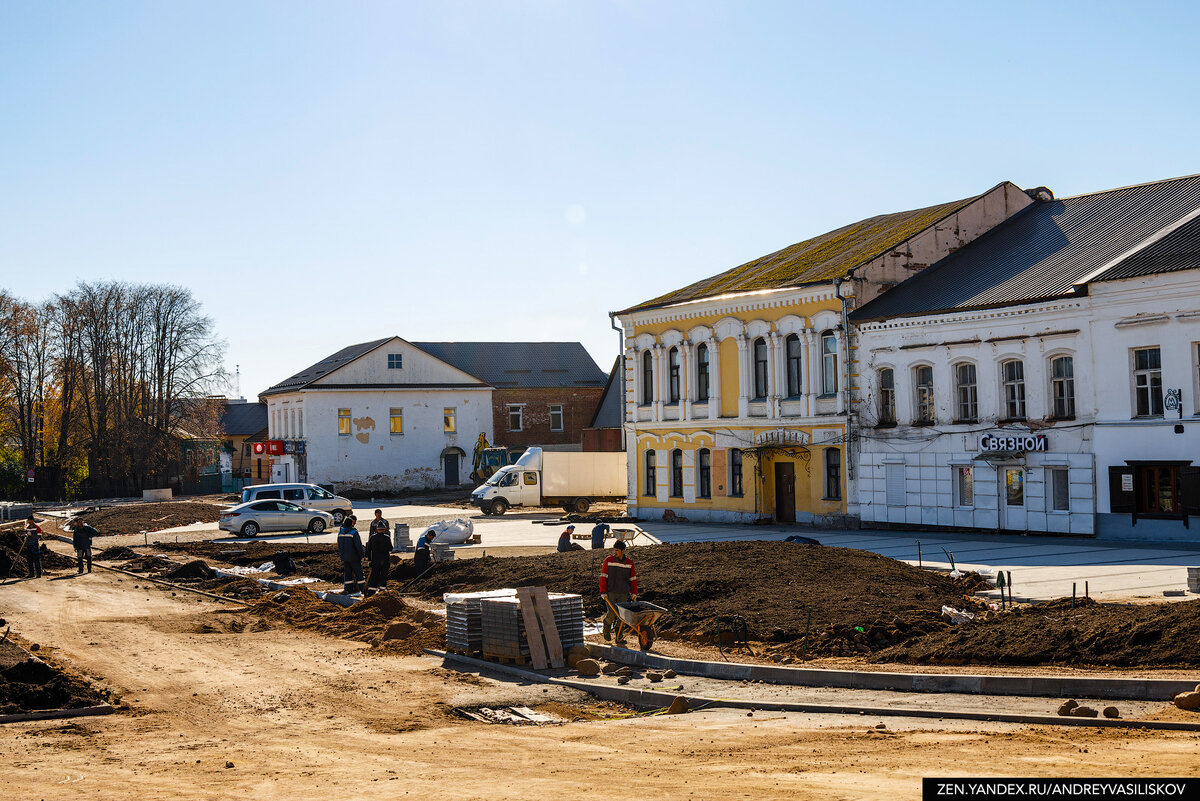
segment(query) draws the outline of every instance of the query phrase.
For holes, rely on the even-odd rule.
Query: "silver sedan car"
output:
[[[307,531],[314,534],[321,533],[334,522],[334,516],[327,512],[304,508],[291,502],[279,500],[260,500],[234,506],[221,513],[218,528],[247,537],[256,537],[259,532],[296,531]]]

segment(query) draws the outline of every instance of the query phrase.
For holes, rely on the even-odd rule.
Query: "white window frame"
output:
[[[954,495],[954,504],[956,508],[974,508],[974,466],[959,464],[952,466],[954,470],[954,479],[953,483]],[[969,478],[969,490],[964,483],[964,477]],[[969,491],[970,497],[965,497]]]
[[[972,361],[962,361],[954,364],[953,369],[955,384],[955,422],[973,423],[978,421],[979,417],[978,392],[978,366]],[[961,368],[970,368],[972,379],[969,383],[964,383],[960,372]],[[965,389],[967,397],[963,398]]]
[[[399,353],[387,353],[387,369],[403,369],[403,354]]]
[[[1009,420],[1027,420],[1026,384],[1025,380],[1024,361],[1019,358],[1009,358],[1001,361],[1000,366],[1001,389],[1004,419]],[[1009,378],[1009,367],[1014,365],[1017,367],[1018,376],[1014,378]]]
[[[508,404],[508,432],[519,432],[523,431],[523,408],[524,404]],[[514,415],[516,420],[516,426],[513,425]]]
[[[1066,514],[1071,511],[1070,494],[1070,485],[1069,468],[1065,466],[1049,466],[1045,468],[1044,479],[1046,487],[1047,512],[1051,514]],[[1057,508],[1060,498],[1056,488],[1055,479],[1056,475],[1063,475],[1065,485],[1062,489],[1063,495],[1061,499],[1065,504],[1065,508]]]
[[[913,385],[913,423],[925,425],[933,424],[936,420],[935,389],[934,372],[931,364],[917,364],[912,366],[910,373]],[[929,381],[927,385],[922,384],[917,374],[923,370],[929,370]]]
[[[403,435],[403,409],[400,407],[389,407],[389,435]]]
[[[337,413],[337,419],[338,425],[337,430],[339,436],[349,436],[351,433],[352,423],[351,425],[352,411],[350,408],[338,408]],[[345,431],[342,425],[343,419],[345,422]]]
[[[1133,416],[1139,418],[1164,418],[1163,398],[1161,346],[1154,345],[1131,349],[1130,353],[1133,397]],[[1137,365],[1138,353],[1153,351],[1158,353],[1158,366],[1139,369]],[[1145,413],[1140,411],[1139,394],[1144,388],[1147,400]],[[1157,413],[1155,409],[1155,379],[1157,379]]]
[[[444,424],[443,422],[444,433],[450,434],[457,433],[457,420],[456,407],[444,407],[443,412]]]
[[[833,396],[837,394],[839,382],[837,363],[838,356],[836,335],[831,331],[827,331],[822,334],[820,339],[822,374],[822,396]]]
[[[1075,418],[1077,412],[1076,405],[1076,384],[1074,374],[1074,353],[1056,353],[1050,355],[1047,360],[1047,371],[1050,382],[1050,409],[1052,419],[1061,420],[1071,420]],[[1055,376],[1055,364],[1064,359],[1068,360],[1071,366],[1071,375],[1062,377]],[[1059,415],[1059,387],[1063,388],[1063,396],[1066,414]]]
[[[564,404],[549,404],[549,423],[551,432],[563,432],[565,429],[565,409]],[[555,418],[556,414],[558,418],[558,423],[556,427],[555,423]]]

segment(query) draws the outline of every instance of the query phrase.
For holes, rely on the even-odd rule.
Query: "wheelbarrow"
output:
[[[636,634],[640,649],[647,652],[652,647],[655,637],[655,621],[668,610],[660,606],[644,601],[623,602],[614,604],[605,596],[605,603],[617,617],[615,639],[619,641],[629,632]]]

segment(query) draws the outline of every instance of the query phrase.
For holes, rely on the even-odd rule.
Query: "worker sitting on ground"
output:
[[[606,599],[607,610],[603,622],[603,636],[606,641],[611,640],[612,624],[618,620],[612,605],[637,599],[638,585],[633,562],[625,556],[625,541],[619,540],[614,543],[613,554],[606,558],[603,562],[599,580],[599,587],[602,598]],[[623,643],[623,636],[618,636],[618,643]]]
[[[575,550],[583,550],[582,546],[571,542],[571,538],[575,528],[575,525],[568,525],[559,538],[557,547],[557,551],[561,553],[568,552]]]

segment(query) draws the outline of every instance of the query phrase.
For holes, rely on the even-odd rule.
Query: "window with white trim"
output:
[[[1067,355],[1052,358],[1050,363],[1051,371],[1051,385],[1053,417],[1057,419],[1073,419],[1075,415],[1075,391],[1073,371],[1073,358]]]
[[[668,403],[678,403],[681,397],[680,376],[680,351],[678,347],[671,347],[668,353]]]
[[[896,420],[896,404],[894,371],[890,368],[882,368],[878,371],[879,383],[879,424],[894,424]]]
[[[933,368],[928,365],[919,365],[913,368],[913,383],[915,395],[915,424],[933,424],[935,415],[934,400]]]
[[[403,365],[402,354],[396,353],[389,353],[387,356],[387,365],[388,369],[402,369]]]
[[[647,496],[654,496],[656,493],[656,452],[652,449],[648,449],[644,455],[644,481],[643,494]]]
[[[753,381],[754,399],[759,400],[766,398],[768,391],[768,369],[767,346],[765,339],[760,337],[754,341],[752,346],[753,364]]]
[[[512,404],[508,406],[508,430],[511,432],[519,432],[523,430],[523,409],[522,405],[516,404]]]
[[[645,350],[642,355],[642,396],[641,401],[642,405],[648,405],[653,403],[654,394],[653,385],[653,356],[651,350]]]
[[[957,422],[973,422],[978,420],[978,393],[976,364],[965,362],[955,366],[955,371],[957,395]]]
[[[836,337],[832,331],[826,331],[821,337],[822,371],[822,395],[834,395],[838,392],[837,349]]]
[[[389,430],[390,434],[403,434],[403,412],[402,408],[393,407],[389,409]]]
[[[698,450],[697,459],[697,493],[700,498],[711,498],[711,451],[707,448]]]
[[[802,394],[802,344],[798,335],[793,333],[788,335],[785,340],[787,391],[788,397],[796,397]]]
[[[958,465],[954,467],[955,473],[955,505],[959,507],[973,507],[973,466]]]
[[[1066,512],[1070,511],[1069,484],[1069,472],[1067,467],[1048,467],[1046,471],[1046,481],[1049,497],[1049,511]]]
[[[351,434],[351,410],[348,408],[339,408],[337,413],[338,421],[338,435],[347,435]]]
[[[1001,367],[1005,418],[1009,420],[1023,420],[1026,416],[1026,401],[1023,362],[1019,360],[1007,360],[1002,363]]]
[[[699,344],[696,348],[697,380],[697,402],[708,402],[710,395],[710,376],[709,349],[706,344]]]
[[[1135,417],[1161,417],[1163,413],[1163,402],[1160,348],[1154,347],[1133,350],[1133,370],[1135,402]]]
[[[549,405],[550,429],[553,432],[560,432],[564,431],[564,408],[562,404],[553,404]]]

